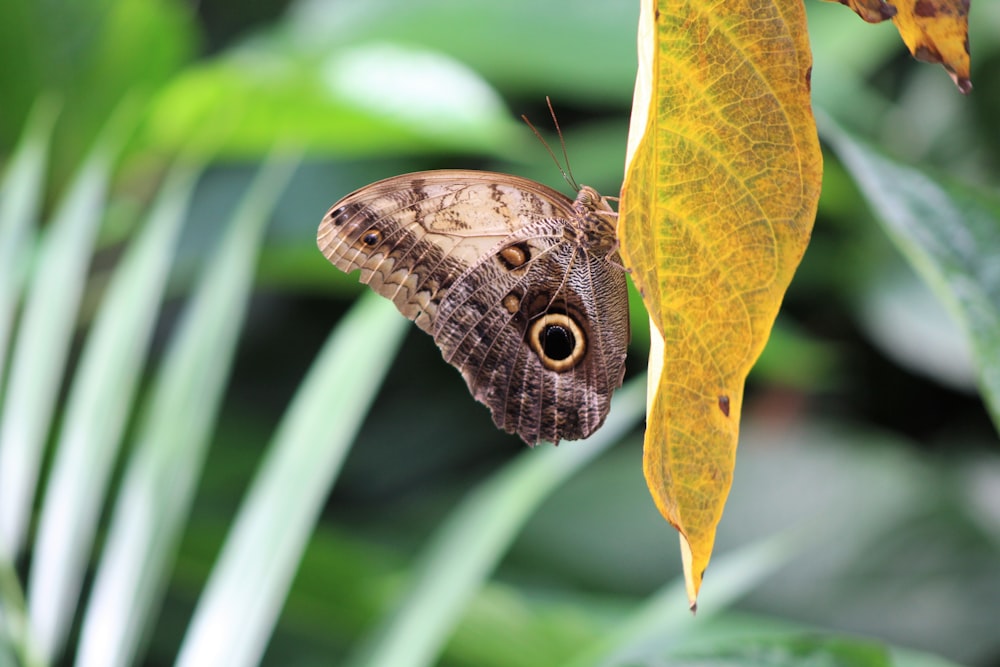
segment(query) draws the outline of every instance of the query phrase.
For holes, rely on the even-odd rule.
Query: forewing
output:
[[[445,296],[455,279],[497,248],[502,241],[524,227],[542,219],[564,218],[572,213],[572,202],[561,193],[524,178],[495,173],[456,170],[444,170],[403,175],[380,181],[355,191],[333,205],[320,223],[317,240],[320,250],[335,266],[348,273],[360,269],[360,280],[393,301],[403,314],[429,333],[439,300]]]

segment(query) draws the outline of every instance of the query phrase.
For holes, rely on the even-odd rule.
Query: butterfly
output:
[[[622,384],[629,333],[627,278],[617,250],[617,215],[607,200],[590,187],[581,186],[575,199],[534,181],[512,175],[466,170],[440,170],[407,174],[382,180],[358,189],[332,205],[318,226],[317,243],[326,258],[345,273],[360,270],[360,280],[394,302],[400,312],[433,337],[445,360],[460,371],[472,395],[490,409],[497,427],[521,437],[528,444],[587,438],[605,422],[613,391]]]

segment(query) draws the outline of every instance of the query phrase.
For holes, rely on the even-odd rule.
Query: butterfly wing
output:
[[[394,177],[360,189],[333,205],[320,225],[317,244],[330,261],[346,273],[361,269],[360,279],[394,302],[401,312],[434,337],[445,359],[461,371],[474,397],[488,406],[498,427],[521,436],[527,443],[585,438],[604,422],[612,391],[621,385],[628,331],[626,282],[618,258],[596,257],[565,238],[566,221],[574,215],[573,202],[559,192],[529,180],[507,175],[467,171],[434,171]]]

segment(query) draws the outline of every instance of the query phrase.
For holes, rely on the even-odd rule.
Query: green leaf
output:
[[[205,271],[166,353],[136,438],[135,450],[127,465],[113,511],[108,536],[84,618],[76,665],[110,667],[132,664],[151,612],[156,608],[193,495],[236,348],[236,343],[252,287],[254,268],[264,229],[277,200],[294,170],[296,159],[273,159],[263,167],[233,216],[219,249]]]
[[[799,667],[806,664],[812,667],[893,667],[894,663],[887,647],[874,642],[844,638],[816,636],[801,636],[769,639],[745,639],[728,646],[715,647],[701,654],[671,656],[670,664],[680,667],[741,667],[748,664],[757,667]]]
[[[408,592],[354,654],[350,664],[415,666],[432,664],[468,602],[495,567],[520,529],[537,507],[557,486],[615,442],[641,418],[644,408],[645,377],[630,381],[615,394],[607,422],[593,437],[569,446],[524,451],[513,463],[479,486],[448,516],[421,555]]]
[[[12,563],[0,558],[0,667],[39,667],[41,662],[28,655],[31,641],[25,601],[19,579]]]
[[[197,607],[176,664],[185,667],[227,665],[234,667],[258,665],[323,504],[344,459],[394,357],[408,323],[387,300],[368,292],[334,330],[289,407],[246,498]]]
[[[954,664],[935,656],[888,646],[867,639],[798,631],[776,634],[765,631],[752,636],[711,641],[695,650],[686,650],[669,656],[668,661],[671,667],[743,667],[750,664],[756,667],[896,667],[958,667]],[[647,664],[660,664],[651,659]]]
[[[667,585],[638,608],[613,632],[602,636],[586,647],[569,664],[574,666],[631,664],[637,660],[658,654],[696,627],[697,623],[729,606],[799,553],[806,542],[806,531],[788,531],[767,537],[712,562],[712,578],[706,581],[700,600],[704,610],[696,617],[687,608],[687,594],[684,580],[678,580]]]
[[[38,103],[25,130],[19,147],[7,166],[0,192],[0,396],[3,396],[3,381],[7,355],[7,344],[20,291],[25,279],[41,206],[48,149],[55,118],[55,105],[49,97]]]
[[[46,488],[37,532],[28,588],[29,614],[37,645],[46,660],[51,661],[61,651],[76,604],[105,495],[107,482],[117,457],[121,436],[130,410],[164,290],[175,247],[200,168],[187,164],[176,167],[162,188],[148,220],[113,275],[82,354],[67,401],[63,422]]]
[[[0,70],[0,89],[3,93],[3,112],[0,116],[0,146],[9,145],[18,134],[29,109],[41,94],[54,94],[69,112],[61,115],[54,145],[54,170],[58,184],[80,159],[123,96],[130,93],[147,93],[162,84],[192,55],[194,48],[194,30],[193,13],[181,4],[170,0],[75,0],[71,2],[37,2],[33,0],[5,0],[0,6],[0,61],[9,64]]]
[[[328,48],[332,44],[357,44],[373,40],[421,46],[444,53],[468,65],[495,86],[520,98],[551,96],[557,103],[588,102],[602,107],[615,100],[624,105],[631,99],[635,70],[634,38],[639,3],[608,3],[603,0],[576,0],[572,5],[532,0],[458,3],[451,0],[391,0],[352,7],[351,11],[340,5],[319,0],[297,0],[289,10],[289,38],[316,48]]]
[[[101,217],[115,159],[131,127],[132,104],[125,101],[108,121],[102,136],[83,165],[46,230],[32,278],[27,290],[0,419],[0,558],[14,559],[21,549],[32,507],[40,462],[51,422],[75,324],[75,317],[85,281],[92,248]]]
[[[433,51],[380,43],[316,54],[300,53],[290,41],[257,39],[177,78],[156,100],[149,122],[147,140],[161,149],[190,143],[192,136],[203,136],[208,150],[231,156],[256,156],[266,151],[276,137],[331,154],[349,156],[436,150],[508,153],[517,128],[497,94],[477,74],[459,62]]]
[[[980,389],[994,424],[1000,429],[1000,272],[997,261],[1000,256],[1000,204],[929,176],[919,170],[890,160],[852,136],[828,117],[819,116],[821,133],[852,175],[893,242],[945,305],[969,338],[978,369]]]
[[[613,8],[597,0],[578,2],[570,14],[561,6],[523,0],[494,4],[391,0],[348,9],[338,3],[306,1],[292,3],[285,21],[257,34],[226,53],[188,70],[174,81],[156,101],[147,139],[156,147],[175,146],[207,123],[225,134],[220,151],[231,156],[258,156],[276,136],[288,137],[313,150],[339,156],[440,152],[487,153],[516,159],[532,139],[506,109],[496,89],[540,102],[545,94],[552,95],[559,107],[581,102],[607,106],[612,99],[627,105],[634,75],[635,4]]]

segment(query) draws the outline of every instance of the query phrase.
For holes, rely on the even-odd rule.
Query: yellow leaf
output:
[[[972,90],[970,75],[970,53],[968,35],[968,16],[971,0],[894,0],[890,3],[883,0],[829,0],[839,1],[847,5],[866,21],[874,23],[891,18],[914,58],[925,62],[942,64],[962,93],[967,94]]]
[[[877,23],[892,18],[896,13],[896,7],[885,0],[827,0],[830,1],[839,2],[847,6],[857,13],[864,21],[871,23]]]
[[[895,0],[898,11],[893,20],[903,40],[914,57],[924,62],[939,63],[943,65],[961,92],[967,94],[972,90],[970,75],[970,55],[968,35],[968,15],[970,0]]]
[[[647,483],[660,513],[679,531],[689,597],[694,605],[732,479],[745,378],[766,342],[785,291],[808,243],[820,188],[822,162],[809,97],[810,58],[803,4],[786,0],[735,0],[724,3],[705,3],[701,0],[643,0],[640,18],[640,57],[619,223],[622,256],[649,309],[653,342],[644,466]]]

